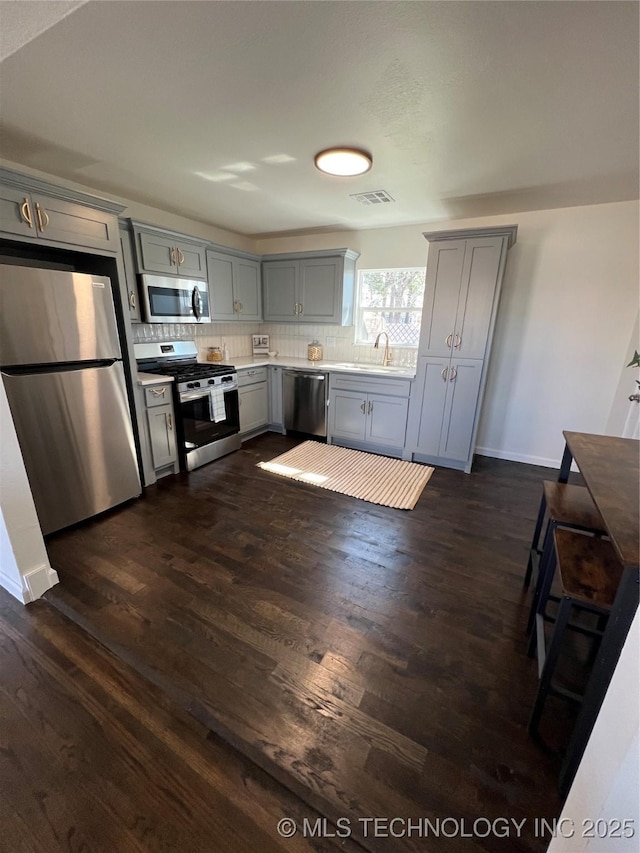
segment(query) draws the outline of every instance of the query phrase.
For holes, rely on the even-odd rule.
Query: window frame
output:
[[[375,339],[369,340],[358,339],[359,333],[362,328],[366,328],[363,317],[365,311],[372,311],[406,313],[410,312],[418,315],[417,330],[417,339],[415,344],[390,342],[396,348],[415,350],[419,349],[419,343],[423,306],[424,293],[426,288],[426,266],[408,266],[406,267],[394,267],[363,269],[357,270],[354,299],[354,335],[353,344],[357,346],[373,347]],[[421,304],[415,307],[397,308],[381,306],[377,308],[361,305],[362,283],[365,275],[379,273],[389,273],[391,272],[408,272],[421,273],[424,278],[425,287],[423,287]]]

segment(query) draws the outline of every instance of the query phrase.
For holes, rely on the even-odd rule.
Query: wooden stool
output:
[[[551,693],[576,701],[581,701],[581,697],[574,693],[554,685],[552,679],[559,658],[566,629],[569,627],[598,638],[602,637],[602,631],[570,624],[569,620],[574,608],[607,617],[613,602],[622,574],[622,566],[611,543],[603,539],[564,529],[558,527],[554,530],[553,539],[557,568],[561,583],[562,593],[549,650],[546,654],[544,634],[545,608],[548,600],[551,580],[546,576],[537,610],[536,628],[531,637],[530,650],[537,647],[540,673],[540,682],[529,724],[530,735],[537,736],[539,722],[547,696]]]
[[[529,559],[523,586],[529,587],[535,564],[540,558],[545,549],[540,547],[540,541],[545,514],[549,519],[544,544],[550,543],[550,527],[559,526],[580,530],[603,533],[604,523],[587,489],[583,487],[545,480],[543,484],[543,491],[530,551]]]

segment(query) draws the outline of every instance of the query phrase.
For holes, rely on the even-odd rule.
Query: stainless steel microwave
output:
[[[188,323],[201,322],[210,322],[210,305],[207,282],[144,274],[140,278],[144,322],[151,323],[184,322]]]

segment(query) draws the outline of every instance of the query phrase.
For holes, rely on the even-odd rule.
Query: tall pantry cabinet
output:
[[[414,460],[470,472],[493,332],[508,249],[516,242],[517,225],[503,227],[424,233],[429,243],[424,304],[416,377],[412,390],[409,414],[407,457]]]

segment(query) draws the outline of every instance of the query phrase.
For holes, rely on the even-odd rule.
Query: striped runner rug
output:
[[[420,464],[386,457],[333,445],[308,440],[268,462],[259,462],[258,466],[267,471],[377,504],[402,509],[413,509],[423,489],[432,475],[434,468]]]

